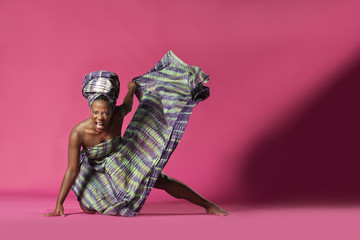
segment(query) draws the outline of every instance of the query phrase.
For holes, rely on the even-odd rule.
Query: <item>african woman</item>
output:
[[[208,214],[227,215],[226,211],[198,194],[185,184],[164,174],[162,170],[179,142],[183,134],[193,108],[201,101],[209,97],[209,88],[202,85],[208,81],[208,76],[198,67],[186,64],[170,51],[149,72],[133,79],[127,86],[128,91],[121,105],[116,106],[116,101],[119,95],[120,85],[117,74],[106,71],[95,71],[86,75],[82,85],[83,96],[87,99],[90,109],[91,117],[79,123],[71,130],[68,147],[68,164],[58,196],[54,212],[48,213],[43,216],[65,216],[63,204],[71,188],[77,197],[81,208],[87,214],[99,213],[111,215],[119,215],[129,217],[136,216],[140,211],[152,188],[163,189],[173,197],[187,200],[204,208]],[[132,110],[134,93],[139,100],[139,105],[123,136],[121,132],[124,117]]]

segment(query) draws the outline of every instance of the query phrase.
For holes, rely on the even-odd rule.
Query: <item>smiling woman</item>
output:
[[[185,199],[204,208],[208,214],[227,215],[226,211],[201,196],[183,183],[164,174],[162,170],[175,149],[183,134],[193,108],[201,101],[209,97],[209,89],[201,84],[208,81],[208,76],[198,67],[187,65],[170,51],[147,73],[132,80],[128,85],[128,91],[121,105],[116,106],[116,100],[119,94],[120,85],[116,74],[106,71],[98,71],[87,74],[83,82],[83,94],[86,98],[91,110],[91,118],[85,120],[76,125],[70,132],[68,154],[68,167],[65,174],[58,197],[55,211],[44,216],[64,215],[63,203],[70,189],[74,191],[82,208],[85,213],[99,213],[111,215],[136,216],[140,211],[153,187],[164,190],[174,197]],[[134,93],[138,98],[140,103],[122,139],[121,130],[124,118],[132,109]]]

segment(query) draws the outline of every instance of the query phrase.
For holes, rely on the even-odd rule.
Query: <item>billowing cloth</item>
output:
[[[198,67],[189,65],[180,60],[173,52],[169,51],[150,71],[133,79],[137,84],[136,96],[139,100],[139,105],[124,134],[123,139],[119,136],[95,146],[82,149],[80,156],[80,172],[72,188],[78,199],[87,209],[110,215],[135,216],[139,213],[158,177],[182,137],[192,111],[199,101],[204,100],[209,96],[209,89],[201,83],[209,81],[209,76]]]
[[[84,77],[82,85],[82,94],[87,100],[89,107],[91,107],[92,102],[101,95],[104,95],[108,100],[113,109],[116,105],[116,101],[119,95],[120,85],[117,74],[111,72],[102,70],[103,71],[96,71],[89,73]]]

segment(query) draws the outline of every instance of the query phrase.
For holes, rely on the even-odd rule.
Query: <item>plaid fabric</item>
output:
[[[207,82],[210,78],[199,67],[188,65],[175,56],[170,50],[150,71],[133,79],[138,86],[136,93],[140,103],[134,115],[121,140],[117,137],[93,147],[82,150],[80,158],[81,166],[79,175],[72,188],[78,199],[86,208],[110,215],[135,216],[139,213],[158,177],[182,137],[192,111],[199,101],[206,99],[209,95],[209,88],[204,86],[201,82]]]
[[[87,74],[84,78],[82,85],[82,94],[87,100],[89,106],[90,108],[92,103],[99,95],[104,95],[109,101],[109,102],[114,110],[119,93],[120,85],[117,74],[111,72],[102,70],[103,71],[95,71]]]

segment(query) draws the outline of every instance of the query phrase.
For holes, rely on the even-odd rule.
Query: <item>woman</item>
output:
[[[226,211],[202,197],[183,183],[164,174],[162,170],[174,149],[181,138],[192,109],[198,102],[205,99],[209,89],[201,85],[208,77],[200,68],[185,64],[170,51],[147,73],[134,79],[128,85],[128,91],[121,105],[115,106],[119,91],[119,82],[116,74],[105,71],[98,71],[90,73],[85,76],[82,88],[91,110],[91,118],[85,120],[76,125],[72,130],[69,137],[68,154],[68,166],[62,182],[54,212],[48,213],[43,216],[64,216],[63,202],[71,188],[77,196],[82,210],[86,213],[91,214],[98,212],[111,215],[136,216],[139,212],[153,187],[164,190],[176,198],[182,198],[205,208],[208,214],[227,215]],[[140,100],[139,106],[122,139],[121,130],[124,118],[132,109],[134,92]],[[197,78],[190,81],[187,72],[196,73]],[[163,71],[175,71],[165,79]],[[176,76],[176,85],[172,76]]]

